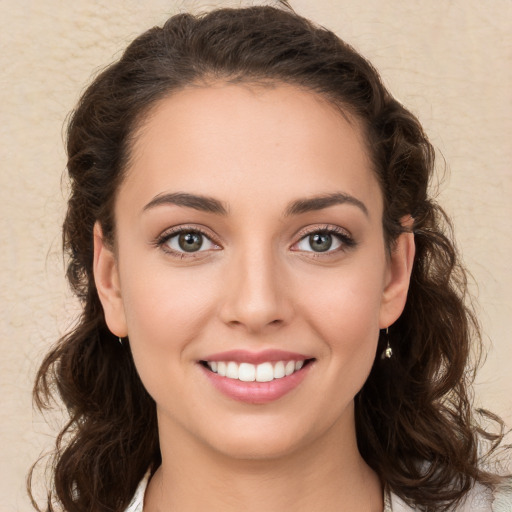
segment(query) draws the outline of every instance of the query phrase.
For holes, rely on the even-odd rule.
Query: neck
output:
[[[322,438],[294,451],[271,458],[237,459],[199,443],[192,438],[185,438],[165,435],[175,429],[160,417],[159,422],[162,457],[162,464],[150,482],[146,494],[144,512],[196,511],[203,510],[228,512],[242,510],[249,512],[292,510],[296,512],[309,512],[319,510],[326,512],[337,512],[344,510],[367,512],[381,512],[383,508],[382,487],[377,475],[368,467],[358,452],[354,427],[348,433],[344,427],[336,424]]]

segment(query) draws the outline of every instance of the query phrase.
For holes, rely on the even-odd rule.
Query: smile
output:
[[[213,372],[219,375],[219,376],[244,382],[269,382],[289,376],[298,371],[302,368],[307,360],[287,360],[289,361],[266,362],[255,364],[244,362],[239,363],[234,361],[205,361],[206,366]]]
[[[314,365],[316,358],[303,354],[278,350],[267,350],[256,353],[243,350],[234,350],[210,355],[199,361],[204,375],[217,391],[230,399],[251,404],[264,404],[278,400],[294,390],[304,381]]]

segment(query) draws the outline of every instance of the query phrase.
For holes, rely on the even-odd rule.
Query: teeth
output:
[[[221,376],[225,377],[226,375],[226,363],[224,362],[218,362],[217,365],[217,373]],[[213,368],[212,369],[213,371]]]
[[[286,364],[285,371],[285,375],[288,376],[295,372],[295,362],[293,361],[288,361]]]
[[[274,380],[274,370],[272,364],[269,362],[260,364],[256,368],[256,373],[255,380],[258,382],[268,382]]]
[[[238,379],[239,377],[239,369],[238,365],[234,362],[229,362],[227,363],[226,372],[226,377],[233,379]]]
[[[250,382],[256,380],[256,369],[255,365],[247,363],[241,363],[239,366],[239,374],[238,379],[245,382]],[[237,364],[235,363],[229,363],[232,364]]]
[[[288,376],[301,369],[304,364],[304,360],[294,361],[286,361],[288,362],[280,361],[275,363],[265,362],[258,365],[247,363],[237,363],[233,361],[223,362],[224,361],[214,362],[207,362],[207,366],[214,372],[220,376],[239,380],[245,382],[269,382],[275,379],[279,379]]]
[[[284,377],[286,375],[285,372],[285,367],[284,362],[280,361],[276,363],[274,367],[274,378],[276,378],[276,379]]]

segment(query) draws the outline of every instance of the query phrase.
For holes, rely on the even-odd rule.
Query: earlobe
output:
[[[121,292],[117,261],[114,252],[105,242],[100,224],[96,222],[93,233],[94,243],[94,253],[93,270],[95,283],[99,298],[102,304],[107,325],[110,330],[115,336],[122,337],[127,336],[127,328]]]
[[[410,231],[400,233],[392,250],[388,264],[388,273],[382,299],[380,315],[380,328],[383,329],[388,327],[398,319],[405,307],[414,260],[415,252],[414,234]],[[402,226],[409,228],[412,226],[413,219],[410,217],[402,219]]]

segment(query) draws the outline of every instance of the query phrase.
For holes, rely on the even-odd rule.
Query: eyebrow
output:
[[[143,211],[146,211],[161,205],[173,205],[182,206],[195,209],[200,211],[222,215],[228,215],[228,208],[220,201],[211,197],[181,192],[175,193],[166,193],[155,196],[149,203],[144,206]],[[327,194],[316,196],[309,198],[301,198],[290,203],[286,209],[285,216],[297,215],[309,212],[323,209],[340,204],[349,204],[358,207],[368,217],[368,210],[364,203],[358,199],[348,194],[338,192],[338,193]]]
[[[218,200],[212,197],[180,192],[175,193],[168,193],[160,194],[153,198],[149,203],[144,206],[143,211],[145,211],[161,205],[173,205],[182,206],[205,212],[223,215],[227,215],[228,209]]]
[[[348,194],[338,192],[336,193],[321,195],[309,198],[299,199],[290,203],[285,212],[285,216],[296,215],[328,208],[328,207],[340,204],[349,204],[357,207],[367,216],[369,216],[368,210],[364,203],[358,199]]]

